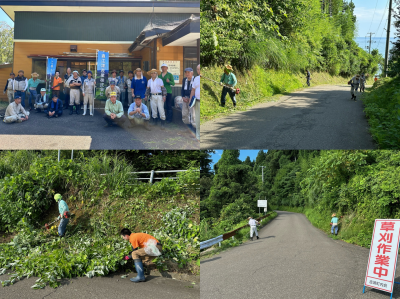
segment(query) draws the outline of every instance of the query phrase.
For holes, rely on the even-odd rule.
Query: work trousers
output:
[[[133,102],[132,92],[128,92],[128,105],[130,106]]]
[[[71,106],[75,104],[74,103],[77,105],[80,105],[80,90],[78,89],[71,89],[70,92],[70,104]]]
[[[157,109],[161,119],[164,120],[166,119],[165,115],[164,104],[163,100],[162,95],[152,95],[151,98],[151,104],[152,114],[153,118],[157,118]]]
[[[62,218],[59,225],[58,229],[59,237],[64,236],[66,229],[66,227],[69,221],[70,220],[66,218]]]
[[[194,108],[195,114],[194,114],[196,130],[196,137],[200,142],[200,99],[196,99],[196,102]]]
[[[356,96],[357,94],[357,89],[358,91],[359,84],[353,84],[351,87],[351,95],[354,96],[352,95]]]
[[[86,93],[84,97],[84,105],[87,105],[89,102],[89,105],[93,105],[94,103],[94,94],[90,94]]]
[[[255,226],[250,226],[250,238],[254,237],[253,236],[253,234],[254,232],[257,237],[258,237],[257,227]]]
[[[9,103],[9,104],[13,102],[14,100],[14,94],[13,90],[7,90],[7,95]]]
[[[193,128],[194,127],[196,126],[195,121],[195,116],[194,118],[195,111],[195,107],[190,108],[189,106],[189,102],[184,102],[183,100],[182,105],[182,119],[183,123],[188,124],[186,125],[192,124]]]
[[[164,103],[164,108],[166,116],[167,123],[168,122],[172,122],[173,114],[172,105],[173,103],[172,99],[172,95],[171,93],[167,93],[166,97],[166,101]]]
[[[221,99],[221,105],[224,106],[225,106],[226,96],[228,93],[231,98],[234,105],[235,107],[236,103],[236,99],[235,97],[236,93],[230,88],[224,86],[222,90]]]
[[[307,85],[310,86],[310,77],[307,77]]]
[[[46,104],[34,104],[34,106],[36,109],[36,110],[40,112],[42,110],[47,108],[48,106],[47,102]]]
[[[61,116],[63,112],[63,110],[58,110],[58,114],[57,112],[51,117],[55,117],[56,115]],[[45,110],[46,115],[49,115],[49,112],[53,112],[54,111]]]
[[[69,87],[65,87],[64,90],[64,97],[65,95],[64,103],[64,107],[65,109],[69,107],[70,99],[70,89]]]
[[[37,96],[37,91],[35,90],[29,90],[29,106],[32,110],[34,107],[35,100]]]
[[[104,114],[103,117],[108,124],[110,125],[114,124],[121,125],[126,121],[126,117],[127,116],[123,115],[119,118],[117,117],[113,119],[108,115],[106,114]]]
[[[147,265],[151,264],[153,259],[157,258],[154,256],[148,256],[143,247],[132,252],[131,257],[132,255],[132,259],[141,259],[144,264]],[[156,245],[156,246],[162,254],[162,245]]]
[[[21,113],[17,115],[19,116],[19,118],[15,115],[11,116],[5,116],[3,120],[4,123],[13,123],[18,121],[19,119],[20,118],[25,118],[25,114]]]
[[[333,235],[334,230],[336,235],[337,235],[338,229],[338,225],[332,225],[331,228],[331,232]]]

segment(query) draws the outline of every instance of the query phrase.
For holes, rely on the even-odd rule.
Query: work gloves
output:
[[[132,258],[132,257],[130,254],[129,256],[125,256],[124,259],[125,260],[133,259]]]
[[[223,84],[224,83],[220,82],[220,85],[223,86]]]

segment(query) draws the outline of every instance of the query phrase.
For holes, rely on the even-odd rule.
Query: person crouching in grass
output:
[[[141,282],[145,281],[144,271],[143,267],[142,258],[146,262],[150,263],[154,258],[162,254],[162,246],[160,242],[154,237],[148,234],[144,233],[132,233],[128,228],[123,228],[120,233],[122,238],[130,242],[133,250],[129,256],[125,256],[125,260],[133,259],[137,273],[138,275],[134,278],[129,279],[133,282]]]

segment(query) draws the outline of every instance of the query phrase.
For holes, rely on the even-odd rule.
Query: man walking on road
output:
[[[223,75],[221,76],[220,85],[222,86],[224,85],[221,96],[221,106],[224,107],[225,105],[226,96],[228,93],[232,100],[234,108],[235,106],[236,108],[236,100],[235,96],[236,94],[233,88],[234,88],[237,83],[237,79],[233,73],[233,69],[231,65],[226,65],[224,71]]]
[[[360,92],[365,92],[365,84],[366,80],[365,75],[366,74],[362,73],[360,79]]]
[[[69,208],[67,204],[62,198],[61,194],[55,194],[54,198],[57,203],[58,201],[59,215],[56,219],[56,220],[60,220],[61,219],[58,229],[58,231],[60,238],[64,237],[65,235],[66,227],[69,221],[69,218],[65,218],[64,215],[65,212],[69,212]]]
[[[360,83],[360,75],[358,74],[352,78],[348,83],[350,86],[351,84],[351,90],[352,100],[356,101],[356,97],[357,91],[359,87]]]
[[[333,234],[334,229],[335,231],[335,235],[337,235],[338,229],[338,218],[336,217],[336,213],[334,213],[332,214],[331,225],[331,234]]]
[[[253,242],[253,235],[254,231],[257,238],[258,240],[259,238],[257,230],[257,225],[260,223],[251,217],[248,217],[249,223],[248,223],[250,227],[250,237]]]
[[[307,81],[307,85],[310,86],[311,75],[309,71],[310,70],[306,70],[307,74],[306,75]]]

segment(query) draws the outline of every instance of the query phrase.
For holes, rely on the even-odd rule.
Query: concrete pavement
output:
[[[247,298],[285,298],[308,299],[319,298],[389,299],[391,294],[384,292],[367,288],[365,294],[362,293],[369,253],[368,249],[329,238],[326,234],[314,227],[303,214],[278,211],[278,216],[259,232],[260,240],[250,241],[202,261],[201,266],[201,299],[215,298],[226,299]],[[400,298],[400,285],[395,285],[393,298]],[[400,281],[400,274],[398,270],[396,281]]]

